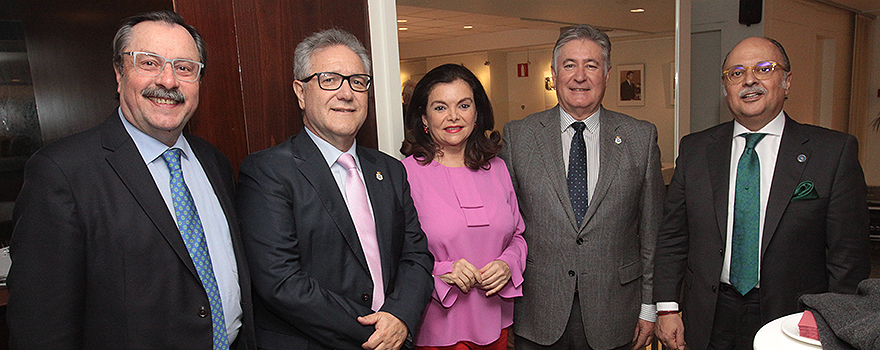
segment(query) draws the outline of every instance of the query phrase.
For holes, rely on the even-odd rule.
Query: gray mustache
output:
[[[767,94],[767,90],[759,85],[754,85],[756,86],[750,86],[742,90],[737,95],[741,98],[750,93],[755,92],[763,94]]]
[[[147,87],[142,92],[142,96],[147,98],[151,97],[156,98],[169,99],[179,103],[183,103],[185,101],[185,97],[183,93],[176,89],[166,89],[158,87]]]

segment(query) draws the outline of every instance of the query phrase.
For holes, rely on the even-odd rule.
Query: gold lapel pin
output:
[[[384,177],[383,176],[381,173],[382,172],[377,171],[376,174],[376,179],[380,181],[382,181]]]
[[[806,155],[802,154],[799,154],[797,157],[797,161],[801,163],[805,162],[807,158]]]

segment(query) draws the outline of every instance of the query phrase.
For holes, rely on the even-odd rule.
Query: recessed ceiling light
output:
[[[633,13],[641,13],[645,12],[645,9],[643,8],[637,8],[629,10],[631,11],[629,12]]]
[[[473,26],[471,25],[466,25],[462,27],[465,29],[473,29]]]
[[[409,21],[406,19],[399,19],[398,18],[397,23],[406,23]]]
[[[406,27],[401,27],[397,29],[400,31],[405,31],[409,29]]]

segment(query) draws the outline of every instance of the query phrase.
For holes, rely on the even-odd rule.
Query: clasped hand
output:
[[[457,286],[462,292],[466,293],[475,287],[486,291],[486,297],[490,296],[500,291],[507,283],[510,279],[511,275],[509,266],[504,262],[500,260],[494,260],[483,267],[479,269],[465,259],[459,259],[453,263],[453,271],[439,276],[446,283]]]

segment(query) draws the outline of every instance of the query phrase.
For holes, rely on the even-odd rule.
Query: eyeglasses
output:
[[[129,55],[133,57],[135,71],[142,75],[153,77],[160,75],[164,70],[166,63],[170,62],[173,68],[174,76],[179,80],[185,82],[193,82],[199,79],[201,70],[205,64],[187,59],[167,59],[164,57],[156,54],[144,52],[123,52],[122,55]]]
[[[769,79],[777,68],[787,71],[788,70],[778,63],[773,61],[762,61],[753,66],[746,67],[740,66],[732,67],[723,71],[722,78],[727,84],[738,84],[744,80],[747,71],[752,71],[757,79],[764,80]]]
[[[322,90],[333,91],[340,89],[344,81],[348,80],[350,88],[354,91],[359,92],[366,92],[370,87],[372,80],[372,76],[365,74],[355,74],[346,76],[333,72],[319,72],[300,80],[301,82],[306,83],[313,78],[317,76],[318,78],[318,85]]]

